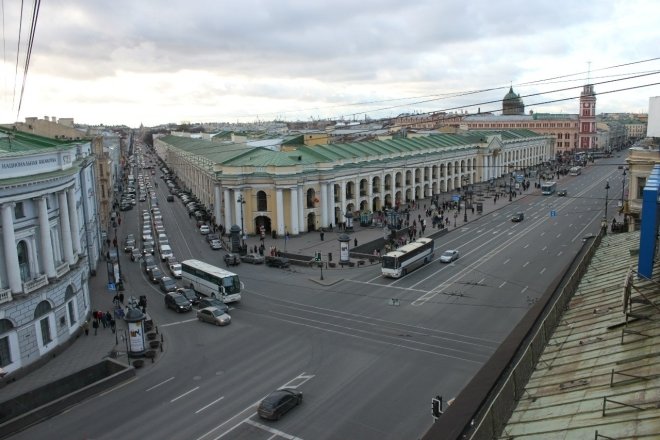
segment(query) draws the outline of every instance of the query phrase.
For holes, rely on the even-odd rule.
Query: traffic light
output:
[[[438,396],[434,397],[436,398],[432,398],[432,414],[434,418],[435,419],[439,418],[442,413],[443,413],[442,408],[442,397]]]

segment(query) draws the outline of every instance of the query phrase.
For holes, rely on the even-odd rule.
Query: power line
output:
[[[24,72],[18,108],[17,113],[17,120],[20,113],[26,83],[34,40],[39,12],[41,0],[35,0],[32,17],[28,46],[24,68]]]

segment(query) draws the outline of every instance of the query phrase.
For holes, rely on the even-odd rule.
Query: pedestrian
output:
[[[86,319],[82,325],[82,327],[86,336],[88,336],[89,332],[89,324],[87,320]]]
[[[100,320],[103,327],[103,328],[107,328],[108,323],[107,321],[106,314],[100,311],[99,312]]]
[[[358,242],[357,238],[354,238],[354,247],[357,247],[358,246]]]
[[[113,335],[115,333],[116,329],[116,322],[112,316],[110,316],[110,322],[109,320],[110,327],[112,331]]]
[[[321,229],[320,234],[320,240],[323,241],[324,241],[324,233]]]
[[[96,337],[98,329],[99,325],[98,320],[95,319],[92,324],[94,330],[94,334]]]
[[[124,304],[124,295],[123,293],[119,293],[119,300],[122,305]]]

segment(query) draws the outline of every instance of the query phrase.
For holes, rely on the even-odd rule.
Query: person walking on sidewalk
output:
[[[89,324],[87,320],[85,320],[82,325],[82,327],[86,336],[88,336],[89,332]]]
[[[94,319],[96,320],[93,320],[93,324],[92,325],[94,329],[94,334],[96,337],[98,329],[99,325],[98,320]]]

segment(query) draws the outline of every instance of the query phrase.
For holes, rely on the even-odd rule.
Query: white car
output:
[[[456,250],[446,250],[440,257],[440,262],[445,263],[450,263],[458,259],[459,257],[459,252]]]
[[[177,263],[173,263],[169,264],[169,268],[171,273],[174,278],[179,279],[182,277],[182,267],[180,263],[176,262]]]
[[[210,227],[207,225],[201,225],[199,229],[200,233],[204,235],[209,234],[210,232]]]

